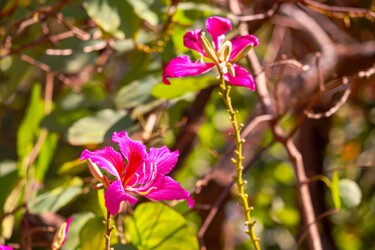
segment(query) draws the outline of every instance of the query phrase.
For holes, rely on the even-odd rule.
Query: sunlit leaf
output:
[[[51,212],[55,212],[57,211],[73,200],[79,195],[81,194],[82,190],[82,179],[76,177],[71,180],[53,189],[37,195],[36,197],[31,198],[27,206],[30,212],[34,213]]]
[[[72,217],[72,221],[70,225],[66,241],[62,248],[62,250],[66,250],[77,249],[80,243],[80,233],[85,224],[92,218],[96,215],[90,212],[81,212],[83,213],[78,213],[73,215]]]
[[[122,39],[126,37],[130,37],[134,34],[136,25],[140,20],[134,12],[134,8],[127,1],[119,0],[88,0],[83,3],[83,5],[86,10],[88,14],[97,24],[102,30],[113,36],[117,38]]]
[[[341,199],[342,207],[345,208],[349,208],[347,209],[353,208],[359,205],[361,201],[362,197],[362,193],[357,183],[352,180],[348,179],[341,179],[339,183],[339,190]]]
[[[43,180],[45,175],[52,160],[58,142],[58,138],[57,134],[53,133],[48,133],[45,140],[44,141],[42,146],[35,164],[35,176],[36,180],[41,181]]]
[[[183,216],[172,209],[160,203],[151,203],[144,203],[138,206],[135,211],[133,216],[128,218],[129,222],[126,226],[127,230],[131,238],[131,243],[140,249],[152,249],[187,250],[199,249],[198,243],[195,234]]]
[[[80,234],[80,249],[83,250],[104,249],[105,237],[104,239],[105,231],[105,226],[103,223],[103,218],[98,217],[94,217],[87,222],[83,228]]]
[[[68,131],[67,138],[68,142],[73,145],[81,145],[98,144],[103,142],[105,138],[110,138],[113,131],[129,129],[133,126],[133,123],[127,114],[127,112],[122,110],[116,111],[108,109],[100,111],[92,116],[85,117],[81,119],[76,122],[70,127]]]
[[[39,128],[39,124],[44,115],[44,105],[43,101],[41,97],[41,88],[40,84],[35,84],[32,89],[30,102],[27,110],[23,120],[18,130],[17,135],[17,150],[18,156],[20,160],[19,165],[19,172],[22,177],[26,174],[26,166],[28,163],[28,156],[34,146],[34,144],[40,130]]]
[[[169,100],[179,97],[188,93],[193,92],[204,89],[219,82],[215,81],[215,77],[208,75],[206,76],[194,77],[190,77],[170,79],[172,85],[167,85],[160,83],[152,89],[152,95],[158,98],[163,98]]]
[[[138,106],[143,104],[147,100],[151,97],[151,91],[158,81],[158,79],[149,75],[148,77],[138,80],[134,81],[120,89],[118,93],[115,98],[116,105],[120,108],[130,108]]]

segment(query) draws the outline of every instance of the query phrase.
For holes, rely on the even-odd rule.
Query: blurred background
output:
[[[210,1],[121,0],[13,0],[0,2],[0,244],[5,242],[17,249],[48,249],[57,228],[70,216],[74,217],[65,249],[96,249],[102,240],[103,192],[92,188],[95,183],[85,163],[78,160],[84,147],[92,150],[110,144],[112,131],[127,130],[133,139],[142,140],[149,148],[167,145],[170,149],[179,150],[181,158],[171,174],[196,200],[195,209],[189,210],[185,203],[167,202],[166,214],[187,226],[174,243],[167,241],[158,245],[146,245],[147,235],[135,233],[140,227],[134,218],[154,219],[153,207],[143,203],[144,207],[124,206],[123,213],[116,218],[115,249],[253,249],[244,227],[244,220],[236,189],[232,182],[235,171],[230,159],[235,145],[226,109],[218,94],[218,82],[214,71],[197,77],[171,79],[170,86],[161,83],[163,68],[174,56],[189,55],[194,61],[200,57],[183,45],[183,36],[189,30],[205,27],[206,18],[214,15],[224,16],[232,20],[233,28],[226,36],[226,40],[242,34],[256,34],[261,44],[239,63],[253,74],[258,84],[255,92],[239,87],[232,88],[232,104],[238,109],[238,118],[243,124],[246,188],[262,249],[314,249],[303,212],[306,206],[301,198],[300,186],[308,185],[316,221],[313,226],[318,229],[323,249],[357,250],[375,249],[375,2],[370,0],[225,0]],[[142,215],[141,209],[150,206],[147,215]]]

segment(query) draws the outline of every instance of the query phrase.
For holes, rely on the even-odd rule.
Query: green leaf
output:
[[[88,0],[83,3],[83,7],[84,7],[88,14],[97,24],[102,30],[111,35],[117,38],[122,39],[126,37],[131,37],[135,32],[136,26],[139,22],[139,19],[135,13],[133,7],[127,1],[119,0]]]
[[[40,131],[39,126],[40,121],[44,116],[44,104],[41,98],[41,88],[40,84],[35,84],[32,89],[30,101],[26,114],[17,132],[17,153],[20,160],[19,169],[20,176],[25,176],[26,172],[27,159],[29,154],[33,148],[36,139]]]
[[[341,207],[340,190],[339,185],[340,181],[339,179],[339,175],[338,171],[334,171],[332,177],[331,192],[334,205],[336,209],[340,209]]]
[[[115,244],[117,245],[110,246],[115,250],[137,250],[138,248],[133,245],[129,244],[123,244],[125,245],[119,244]]]
[[[151,96],[151,91],[158,81],[158,79],[152,76],[147,77],[139,80],[136,80],[127,85],[120,89],[118,93],[115,98],[115,102],[118,108],[132,108],[144,104]]]
[[[199,249],[197,239],[194,232],[184,217],[172,209],[160,203],[143,203],[137,207],[132,217],[128,217],[129,222],[125,227],[131,238],[131,243],[140,249],[151,249],[155,250],[160,249],[177,250],[190,250]]]
[[[130,118],[127,114],[127,112],[122,110],[116,111],[108,109],[104,109],[96,113],[95,115],[82,118],[76,122],[70,127],[68,131],[67,138],[68,142],[73,145],[81,145],[98,144],[103,142],[106,138],[110,138],[113,131],[128,129],[128,131],[132,129],[133,123]]]
[[[46,173],[51,162],[58,142],[58,138],[57,134],[53,133],[48,133],[44,142],[41,149],[35,164],[35,176],[36,180],[42,182]]]
[[[17,162],[9,161],[4,161],[0,162],[0,191],[1,189],[0,196],[0,204],[3,205],[8,196],[9,195],[16,184],[16,182],[18,179]]]
[[[344,208],[349,208],[347,209],[353,208],[359,205],[361,201],[362,195],[362,193],[357,183],[352,180],[348,179],[341,179],[339,185],[339,189],[342,206]]]
[[[105,226],[103,223],[103,218],[99,217],[97,217],[90,219],[85,225],[80,234],[81,250],[83,250],[104,249],[105,237],[104,239],[105,233]]]
[[[158,17],[154,12],[150,10],[150,5],[143,0],[127,0],[127,1],[134,9],[135,14],[152,25],[155,26],[158,24]]]
[[[70,225],[66,241],[62,248],[62,250],[67,250],[76,249],[79,247],[80,243],[80,238],[79,236],[81,231],[84,226],[89,220],[95,216],[93,213],[89,212],[81,212],[83,213],[78,213],[73,215],[71,225]]]
[[[163,98],[169,100],[179,97],[188,93],[193,92],[204,89],[219,82],[214,80],[215,78],[209,75],[206,76],[194,77],[190,77],[170,79],[172,85],[166,85],[162,83],[155,86],[152,90],[152,95],[158,98]]]
[[[82,193],[82,179],[76,177],[65,183],[53,189],[40,194],[38,196],[31,198],[27,206],[30,212],[33,213],[52,212],[56,212],[74,199]]]

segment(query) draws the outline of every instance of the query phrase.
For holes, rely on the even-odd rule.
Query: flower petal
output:
[[[178,151],[171,152],[166,146],[164,146],[160,148],[150,148],[150,150],[148,156],[148,164],[155,164],[157,169],[157,175],[159,176],[163,176],[167,174],[173,169],[177,162],[178,161],[179,153]]]
[[[80,160],[84,160],[90,158],[92,162],[96,163],[99,167],[105,170],[109,173],[114,176],[118,179],[120,179],[120,177],[124,171],[124,162],[123,158],[120,153],[116,152],[113,148],[108,146],[98,150],[96,150],[92,152],[86,149],[82,152]]]
[[[0,245],[0,250],[13,250],[13,248],[8,246],[2,245]]]
[[[253,35],[249,34],[249,35],[242,36],[238,36],[232,39],[231,41],[232,47],[232,51],[230,57],[230,61],[235,58],[238,54],[248,46],[251,45],[254,47],[258,45],[259,43],[259,41],[257,37]]]
[[[136,172],[142,169],[143,165],[147,157],[146,146],[141,142],[132,140],[124,130],[120,132],[114,132],[112,136],[112,141],[118,143],[121,152],[126,159],[128,163],[125,174],[125,181],[127,182],[131,180]]]
[[[158,178],[153,184],[153,186],[145,196],[146,197],[152,200],[187,200],[190,208],[194,206],[194,200],[190,197],[189,196],[189,192],[183,189],[178,182],[174,181],[171,177],[167,176],[163,176],[165,177]]]
[[[229,82],[232,85],[236,86],[240,86],[247,87],[254,91],[255,89],[255,82],[253,78],[249,72],[245,69],[243,67],[236,65],[238,64],[234,64],[232,65],[235,73],[235,76],[230,75],[229,73],[225,74],[225,80]]]
[[[64,245],[65,241],[66,241],[69,229],[72,219],[72,217],[69,217],[66,222],[65,230],[64,232],[63,239],[61,243],[61,246]]]
[[[116,215],[120,209],[120,205],[122,201],[127,201],[131,204],[135,204],[138,200],[127,193],[125,191],[120,180],[118,180],[111,183],[111,184],[106,191],[104,195],[106,207],[111,214],[112,215]]]
[[[215,16],[208,18],[206,22],[206,28],[208,32],[211,36],[216,50],[218,50],[223,42],[225,37],[225,34],[232,29],[232,25],[230,20],[226,18],[222,17]]]
[[[204,51],[202,43],[200,37],[203,31],[202,29],[197,29],[195,30],[189,31],[186,33],[185,34],[183,38],[185,48],[186,47],[192,49],[196,51],[200,54],[204,56],[206,55]]]
[[[177,78],[189,76],[195,76],[208,72],[214,65],[214,63],[198,63],[192,62],[188,56],[180,56],[171,60],[164,70],[163,73],[163,82],[166,84],[170,84],[170,81],[166,78]]]

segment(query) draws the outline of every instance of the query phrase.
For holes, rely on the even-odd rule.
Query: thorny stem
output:
[[[232,126],[234,130],[234,134],[236,146],[235,153],[235,158],[232,158],[232,162],[234,163],[236,170],[236,175],[235,180],[238,190],[240,199],[241,199],[244,212],[246,220],[245,224],[247,228],[246,232],[249,236],[255,249],[260,250],[259,238],[256,236],[254,226],[256,221],[252,221],[250,213],[253,208],[249,206],[248,199],[248,195],[245,191],[245,187],[246,181],[243,180],[243,170],[244,168],[242,164],[244,158],[242,154],[242,146],[245,140],[241,138],[241,130],[243,125],[238,123],[236,114],[238,113],[233,107],[231,102],[230,93],[231,86],[226,83],[224,79],[224,74],[219,68],[220,74],[220,90],[219,94],[222,98],[227,108]]]
[[[105,236],[105,250],[112,250],[112,248],[110,248],[110,241],[111,233],[113,229],[114,228],[110,226],[111,216],[108,210],[107,212],[107,216],[104,222],[105,222],[106,233]]]

